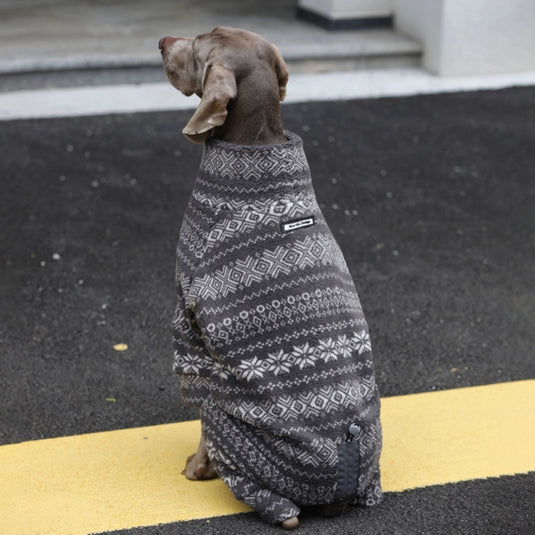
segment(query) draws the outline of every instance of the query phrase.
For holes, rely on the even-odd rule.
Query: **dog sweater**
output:
[[[342,254],[318,206],[301,138],[287,131],[287,142],[265,146],[238,146],[211,138],[205,143],[201,165],[181,227],[177,252],[176,288],[178,299],[173,323],[175,371],[179,375],[184,405],[199,408],[209,456],[222,479],[238,499],[248,504],[265,519],[276,524],[299,513],[299,506],[326,504],[342,501],[371,506],[382,500],[378,463],[381,449],[380,401],[375,381],[368,330],[356,289]]]

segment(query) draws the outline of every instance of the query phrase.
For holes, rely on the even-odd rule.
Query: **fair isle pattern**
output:
[[[275,279],[282,275],[287,275],[294,271],[321,266],[335,265],[342,271],[345,267],[345,262],[333,245],[332,239],[327,234],[321,235],[307,236],[301,240],[295,240],[290,250],[284,244],[278,245],[273,248],[266,248],[259,254],[230,262],[219,269],[197,279],[194,292],[191,296],[194,300],[210,300],[214,301],[222,297],[226,298],[229,294],[234,293],[240,288],[249,287],[255,283],[260,283],[265,280]]]
[[[214,182],[210,175],[208,175],[207,181],[200,176],[197,177],[196,184],[201,187],[204,191],[211,191],[213,196],[220,192],[224,192],[226,200],[231,203],[233,198],[243,192],[243,187],[232,185],[232,182],[226,181],[220,183]],[[257,194],[270,194],[271,201],[283,196],[281,190],[281,181],[270,181],[255,182],[255,189]],[[306,191],[310,181],[304,173],[303,178],[298,175],[293,175],[291,181],[291,188]],[[254,203],[254,200],[250,199],[244,203]],[[193,196],[199,193],[194,191]]]
[[[218,242],[219,244],[235,237],[237,233],[244,234],[263,227],[277,228],[280,218],[284,216],[289,220],[304,212],[315,210],[314,202],[303,200],[296,200],[295,202],[283,201],[278,201],[268,206],[264,207],[266,211],[262,212],[260,207],[254,208],[253,203],[239,209],[240,217],[233,217],[233,211],[227,208],[225,211],[230,211],[229,215],[216,223],[206,238],[206,245],[209,247]],[[224,209],[219,209],[218,214],[222,213]],[[232,206],[230,202],[223,206]],[[238,201],[233,204],[240,204]]]
[[[182,223],[177,250],[177,304],[173,325],[175,369],[180,378],[183,403],[201,408],[201,419],[210,455],[218,472],[237,498],[252,506],[265,519],[276,524],[299,513],[299,506],[330,503],[344,499],[360,505],[374,505],[381,500],[379,461],[381,446],[380,403],[374,376],[370,338],[358,296],[342,254],[317,204],[308,166],[299,136],[287,132],[288,141],[278,145],[241,147],[210,139],[205,145],[201,168]],[[357,439],[360,456],[359,466],[346,466],[339,454],[339,445]],[[350,496],[340,494],[339,482],[345,471],[357,471],[359,483]],[[285,232],[289,222],[313,218],[314,224]],[[354,422],[362,429],[358,437],[353,440],[347,429]]]
[[[216,144],[208,142],[205,146],[205,150],[201,167],[201,174],[205,173],[223,178],[251,180],[265,179],[269,180],[276,179],[282,175],[295,175],[308,170],[308,164],[304,153],[297,144],[284,144],[265,147],[255,147],[255,151],[241,150],[235,146],[222,142]]]
[[[362,331],[350,337],[344,334],[339,336],[335,339],[329,338],[320,340],[318,344],[314,346],[307,341],[302,345],[294,346],[290,352],[286,352],[281,349],[276,353],[269,353],[266,359],[260,359],[256,356],[242,361],[237,370],[242,378],[249,380],[256,378],[263,378],[267,374],[279,375],[288,374],[297,366],[301,371],[304,367],[314,366],[319,362],[328,362],[351,357],[356,350],[360,355],[365,351],[372,351],[368,332]],[[310,407],[320,405],[313,403]],[[307,417],[306,413],[302,416]]]
[[[281,374],[276,381],[255,381],[255,393],[261,396],[265,396],[292,388],[302,388],[314,382],[331,382],[335,379],[341,380],[347,374],[358,373],[364,377],[363,372],[373,370],[371,362],[356,363],[350,360],[340,363],[336,371],[331,368],[327,369],[318,368],[314,370],[307,370],[306,376],[298,379],[290,375]],[[234,414],[239,405],[232,400],[247,396],[247,390],[239,382],[231,386],[227,386],[223,389],[220,384],[216,384],[210,383],[213,398],[219,401],[222,407],[230,413]],[[214,362],[215,372],[221,379],[226,380],[232,375],[240,376],[236,369],[228,365],[224,365],[219,362]],[[361,383],[365,389],[369,386],[369,380],[363,378]],[[237,414],[243,416],[244,412],[239,408]],[[316,422],[320,429],[323,425],[322,423]],[[261,413],[266,415],[266,410]]]
[[[237,314],[225,317],[216,323],[211,323],[206,326],[206,330],[211,336],[226,332],[228,327],[233,326],[233,341],[240,341],[255,337],[259,334],[267,334],[277,330],[282,325],[288,326],[293,325],[297,326],[301,323],[304,312],[308,312],[309,317],[316,317],[320,319],[330,316],[353,312],[357,313],[361,311],[360,302],[355,302],[349,297],[344,299],[345,293],[340,290],[339,294],[333,296],[317,290],[321,298],[310,299],[311,296],[291,295],[284,299],[277,299],[267,303],[251,307],[246,307]],[[316,307],[313,313],[309,310],[312,306]],[[225,338],[224,334],[220,338]]]
[[[268,203],[262,203],[254,200],[240,199],[230,199],[226,196],[215,193],[211,194],[196,191],[191,195],[197,202],[214,210],[221,211],[247,211],[259,215],[269,214],[278,216],[285,215],[292,216],[300,210],[306,210],[314,208],[316,203],[316,197],[310,193],[296,196],[292,201],[286,198],[274,199]]]
[[[258,310],[258,306],[262,306],[266,307],[268,311],[271,309],[277,309],[287,304],[292,307],[301,300],[309,301],[311,297],[320,300],[325,299],[330,301],[336,295],[343,294],[342,298],[347,298],[348,302],[353,302],[358,305],[359,310],[361,310],[360,302],[355,296],[350,287],[347,291],[342,287],[344,282],[343,278],[334,273],[327,272],[297,277],[290,281],[279,283],[275,283],[267,288],[261,288],[254,292],[249,293],[242,298],[232,303],[219,303],[215,306],[206,306],[205,309],[210,314],[223,314],[235,308],[236,304],[239,305],[240,309],[244,306],[252,306],[255,311],[262,312],[262,309]],[[333,286],[328,286],[324,289],[318,288],[311,294],[307,292],[288,295],[288,292],[300,287],[314,285],[318,283],[322,283],[326,285],[327,281]],[[266,302],[266,298],[279,291],[283,291],[286,295],[280,300],[276,299]],[[261,305],[255,305],[254,303],[260,300],[267,304]],[[248,312],[240,310],[239,316],[241,317]],[[246,243],[255,243],[259,240],[252,240]]]
[[[240,347],[226,348],[227,356],[227,360],[232,361],[245,355],[263,353],[277,348],[281,346],[285,346],[298,340],[303,340],[314,339],[319,335],[324,336],[329,333],[341,331],[348,331],[353,332],[354,329],[360,329],[367,326],[362,318],[359,320],[352,320],[332,322],[325,322],[315,328],[313,327],[300,329],[295,326],[291,331],[281,335],[271,333],[269,337],[263,337],[259,340],[255,338],[254,342]],[[217,333],[219,340],[212,340],[212,345],[218,344],[219,347],[224,347],[223,341],[227,341],[230,336],[228,331],[221,331]]]
[[[270,400],[260,403],[256,400],[244,402],[230,402],[225,407],[229,413],[244,421],[260,422],[273,425],[282,419],[287,424],[291,421],[302,419],[307,420],[314,420],[319,417],[324,417],[337,412],[341,409],[351,408],[357,404],[359,393],[357,388],[350,381],[332,386],[326,386],[298,394],[291,394],[280,396],[275,400]],[[314,457],[310,456],[306,464],[315,465]]]

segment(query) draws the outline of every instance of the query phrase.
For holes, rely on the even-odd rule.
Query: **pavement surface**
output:
[[[384,397],[535,378],[535,298],[532,287],[535,262],[534,180],[535,89],[528,87],[502,90],[332,102],[289,104],[283,107],[284,126],[303,137],[319,202],[344,252],[370,325],[379,389]],[[177,382],[171,371],[174,254],[179,225],[200,160],[201,148],[188,143],[179,133],[191,111],[179,111],[52,119],[4,121],[0,128],[2,189],[0,359],[0,443],[6,445],[47,438],[194,420],[199,414],[180,406]],[[520,475],[470,481],[387,494],[384,504],[373,510],[354,509],[334,521],[307,517],[302,523],[301,533],[529,533],[535,525],[535,472]],[[127,530],[122,533],[268,533],[279,531],[258,521],[251,513]],[[126,343],[125,352],[113,348]]]

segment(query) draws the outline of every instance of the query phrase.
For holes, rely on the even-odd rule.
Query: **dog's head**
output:
[[[196,111],[183,130],[184,135],[191,141],[198,143],[204,142],[214,128],[223,125],[228,114],[227,107],[230,101],[237,98],[240,90],[240,82],[247,77],[257,77],[256,84],[277,84],[280,100],[284,100],[288,78],[288,70],[277,48],[257,34],[243,30],[221,27],[216,27],[212,32],[191,38],[164,37],[159,41],[164,67],[170,83],[177,89],[187,96],[195,94],[202,98]]]

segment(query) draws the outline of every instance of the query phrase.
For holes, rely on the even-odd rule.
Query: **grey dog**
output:
[[[342,254],[317,203],[301,138],[282,129],[279,105],[285,94],[289,71],[276,47],[257,35],[243,30],[219,27],[194,39],[163,37],[159,43],[169,82],[186,95],[197,94],[202,100],[183,132],[191,141],[205,143],[199,172],[182,224],[177,251],[177,304],[174,322],[175,370],[180,378],[183,403],[201,410],[202,434],[198,451],[188,458],[184,474],[192,481],[220,476],[237,498],[251,506],[264,519],[290,529],[297,527],[301,507],[312,506],[325,515],[340,514],[349,503],[371,507],[382,500],[379,469],[381,445],[380,402],[375,379],[368,328],[354,284]]]

